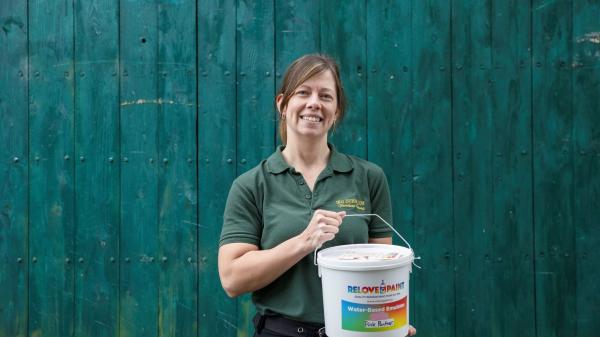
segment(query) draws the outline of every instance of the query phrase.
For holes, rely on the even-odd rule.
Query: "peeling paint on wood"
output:
[[[596,44],[600,44],[600,32],[589,32],[582,36],[576,38],[577,43],[581,43],[588,42]]]

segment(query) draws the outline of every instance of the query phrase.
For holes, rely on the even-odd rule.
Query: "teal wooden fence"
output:
[[[253,308],[248,296],[233,300],[226,297],[218,281],[216,256],[224,203],[231,181],[269,155],[278,143],[273,98],[287,64],[304,53],[322,51],[339,59],[350,103],[348,117],[332,138],[340,150],[369,159],[385,168],[393,195],[395,226],[409,238],[421,258],[422,269],[411,274],[411,321],[423,336],[596,336],[600,328],[600,173],[600,0],[441,0],[342,1],[150,0],[3,0],[0,7],[0,336],[251,336]]]

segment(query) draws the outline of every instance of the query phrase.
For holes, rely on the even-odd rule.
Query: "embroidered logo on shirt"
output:
[[[366,210],[365,209],[365,202],[364,200],[352,199],[339,199],[341,200],[336,200],[336,204],[339,208],[346,209],[354,209],[362,211]]]

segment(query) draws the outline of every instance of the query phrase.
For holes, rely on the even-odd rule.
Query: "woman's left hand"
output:
[[[416,335],[417,331],[413,326],[409,325],[409,330],[407,336],[412,336]]]

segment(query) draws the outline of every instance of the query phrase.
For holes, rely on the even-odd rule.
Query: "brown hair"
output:
[[[326,71],[330,71],[334,78],[336,86],[337,106],[336,117],[336,121],[341,122],[345,114],[346,101],[343,87],[340,78],[340,74],[338,64],[331,57],[321,54],[308,54],[297,59],[288,67],[284,76],[282,84],[277,93],[277,96],[282,95],[281,103],[279,107],[281,112],[285,109],[295,90],[307,80]],[[280,113],[279,130],[281,138],[283,144],[286,144],[287,140],[286,124]]]

